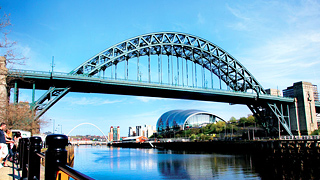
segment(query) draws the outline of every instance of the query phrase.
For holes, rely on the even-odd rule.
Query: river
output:
[[[250,155],[224,154],[197,152],[178,151],[151,149],[119,148],[111,148],[104,146],[80,146],[74,148],[75,157],[74,168],[79,171],[97,180],[114,179],[119,179],[123,180],[128,179],[132,180],[137,179],[141,180],[146,179],[150,180],[167,179],[221,179],[236,180],[247,179],[245,180],[264,179],[319,179],[319,167],[311,167],[319,164],[312,165],[305,163],[298,162],[292,163],[293,162],[284,163],[280,161],[268,158],[257,158]]]

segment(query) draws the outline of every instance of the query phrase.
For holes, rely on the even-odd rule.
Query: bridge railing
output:
[[[280,140],[320,140],[320,135],[313,135],[307,136],[307,135],[305,136],[280,136]]]
[[[65,148],[68,144],[68,137],[64,135],[55,134],[53,135],[47,135],[46,140],[47,149],[45,154],[41,153],[42,141],[40,137],[23,138],[19,140],[19,164],[21,171],[22,169],[21,179],[40,179],[41,159],[45,160],[45,171],[44,180],[66,180],[70,177],[76,180],[93,180],[93,178],[89,177],[67,165],[67,152]]]

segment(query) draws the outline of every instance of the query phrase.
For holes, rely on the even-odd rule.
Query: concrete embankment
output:
[[[320,146],[319,148],[320,141],[316,140],[267,140],[263,141],[221,141],[199,142],[162,142],[142,143],[121,143],[113,144],[114,147],[133,148],[153,148],[163,149],[178,150],[203,151],[209,152],[226,153],[239,153],[260,154],[277,155],[291,157],[313,157],[319,160],[320,150]]]

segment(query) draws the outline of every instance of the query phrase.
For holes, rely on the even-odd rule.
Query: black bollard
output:
[[[41,152],[41,141],[42,143],[41,137],[31,137],[29,143],[30,141],[29,145],[28,170],[28,180],[31,180],[40,179],[40,157],[36,154]]]
[[[45,159],[45,180],[56,180],[58,168],[59,165],[66,165],[67,163],[67,152],[65,148],[68,143],[68,138],[66,135],[56,134],[51,134],[53,135],[48,135],[46,138],[46,144],[48,148],[46,152]]]
[[[19,139],[18,151],[19,149],[18,154],[19,171],[20,169],[21,171],[22,164],[23,150],[23,144],[24,142],[22,138]]]
[[[22,152],[22,160],[20,168],[22,169],[22,175],[21,179],[27,178],[27,170],[28,172],[27,167],[28,159],[29,139],[27,138],[23,138],[23,141],[22,145],[23,143]]]

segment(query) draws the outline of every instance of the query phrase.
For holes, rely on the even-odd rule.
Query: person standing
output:
[[[6,128],[6,124],[5,123],[1,123],[0,126],[0,170],[3,167],[2,162],[6,157],[8,153],[8,147],[6,143],[5,133],[4,132]]]
[[[6,128],[5,132],[7,147],[8,145],[8,154],[5,159],[3,165],[4,167],[8,167],[7,163],[8,159],[10,161],[12,161],[14,155],[12,149],[14,145],[14,141],[12,139],[12,132],[7,128]]]

